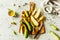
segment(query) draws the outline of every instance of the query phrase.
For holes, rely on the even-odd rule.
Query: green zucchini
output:
[[[28,22],[26,18],[24,18],[24,22],[25,22],[27,26],[29,31],[32,31],[30,23]]]
[[[54,40],[60,40],[60,37],[55,33],[51,31],[50,30],[50,34],[56,39]]]
[[[23,24],[25,22],[20,21],[20,24],[19,33],[24,34],[23,29],[24,29]]]
[[[29,35],[28,30],[25,24],[23,24],[24,28],[24,34],[23,34],[25,38],[28,38],[28,33]]]
[[[36,12],[38,10],[36,9],[35,9],[32,13],[33,16]]]
[[[21,25],[19,29],[19,33],[23,34],[23,26]]]
[[[29,18],[29,14],[28,11],[24,11],[27,18],[28,16]]]
[[[16,35],[18,34],[13,30],[12,30],[15,36]]]
[[[54,24],[50,24],[51,28],[55,30],[59,30]]]
[[[33,25],[38,26],[39,23],[35,20],[33,16],[31,16],[31,21],[35,24]]]
[[[35,26],[31,21],[30,23],[33,28],[35,27]]]
[[[26,24],[23,22],[20,23],[23,25],[21,25],[19,30],[21,34],[23,34],[26,39],[28,36],[28,30]]]
[[[39,17],[41,11],[40,7],[37,11],[37,12],[34,17],[37,18]]]

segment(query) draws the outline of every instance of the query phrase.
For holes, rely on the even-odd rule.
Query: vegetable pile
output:
[[[29,11],[26,10],[22,11],[22,19],[20,21],[19,33],[23,34],[25,38],[28,38],[29,33],[31,35],[41,34],[45,33],[44,22],[43,24],[44,20],[44,17],[42,13],[40,7],[39,9],[35,9],[35,3],[34,2],[30,2],[30,7]]]

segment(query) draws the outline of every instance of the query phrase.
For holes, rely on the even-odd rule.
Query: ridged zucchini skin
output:
[[[24,28],[24,34],[23,34],[25,38],[28,38],[28,33],[29,35],[28,30],[25,24],[23,24]]]
[[[24,21],[27,26],[29,31],[33,31],[32,30],[31,28],[32,28],[30,24],[27,20],[28,19],[24,18]]]
[[[60,38],[57,34],[52,31],[50,31],[50,33],[55,39],[56,40],[60,40]]]

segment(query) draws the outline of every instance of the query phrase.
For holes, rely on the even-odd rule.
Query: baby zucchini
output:
[[[24,18],[24,22],[25,22],[27,26],[29,31],[33,30],[31,28],[31,26],[29,22],[28,22],[26,18]]]
[[[28,10],[27,12],[26,10],[22,12],[22,16],[26,17],[30,17],[29,16]]]
[[[28,38],[28,30],[25,24],[23,24],[24,30],[24,34],[23,34],[25,38]]]
[[[59,30],[54,24],[50,24],[51,28],[55,30]]]
[[[36,9],[32,12],[32,16],[33,14],[34,16],[37,11],[37,9]]]
[[[33,25],[38,26],[39,23],[35,20],[33,16],[31,16],[31,21],[35,24]]]
[[[29,18],[29,14],[28,11],[24,11],[27,18],[28,16]]]
[[[26,39],[28,36],[28,30],[24,22],[23,21],[21,26],[20,24],[19,33],[23,34]]]
[[[20,24],[19,33],[23,34],[23,26],[21,25]]]
[[[11,21],[11,24],[17,25],[16,24],[14,21]]]
[[[38,21],[38,22],[44,19],[44,16],[41,16]]]
[[[60,40],[60,37],[56,34],[54,32],[50,31],[50,33],[55,39],[56,40]]]
[[[33,23],[34,22],[30,22],[30,23],[33,29],[35,26]]]
[[[13,30],[14,35],[17,35],[17,33]]]
[[[39,17],[41,11],[40,7],[37,11],[37,12],[34,17],[37,18]]]

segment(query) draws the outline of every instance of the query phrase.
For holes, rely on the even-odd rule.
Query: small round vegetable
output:
[[[15,17],[16,15],[16,13],[12,10],[9,9],[8,14],[10,16],[11,16]]]

